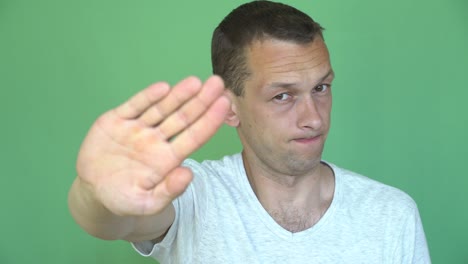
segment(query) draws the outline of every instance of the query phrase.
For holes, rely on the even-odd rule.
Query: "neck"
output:
[[[255,194],[262,205],[265,209],[275,220],[279,224],[284,228],[292,232],[298,232],[309,228],[319,221],[330,205],[333,198],[334,188],[334,180],[333,171],[325,164],[319,162],[309,172],[299,175],[289,175],[268,169],[268,166],[263,166],[257,163],[254,159],[250,159],[243,153],[244,166],[246,171],[249,182]]]

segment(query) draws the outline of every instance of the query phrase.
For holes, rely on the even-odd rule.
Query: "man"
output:
[[[120,106],[102,115],[92,127],[81,148],[77,163],[78,175],[70,192],[69,201],[72,215],[87,232],[102,239],[122,239],[131,241],[141,254],[149,255],[165,263],[430,263],[425,237],[417,208],[412,199],[401,191],[322,161],[321,156],[330,125],[331,87],[334,75],[320,25],[303,13],[287,5],[265,1],[258,1],[242,5],[230,13],[214,31],[212,46],[212,58],[214,73],[222,77],[228,89],[224,91],[223,81],[215,75],[202,84],[194,77],[187,78],[171,89],[164,83],[157,83],[142,91]],[[213,135],[223,121],[236,128],[243,147],[243,153],[225,157],[221,160],[200,163],[185,159]]]

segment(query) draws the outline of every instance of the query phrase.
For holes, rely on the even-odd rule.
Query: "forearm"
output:
[[[122,239],[130,241],[138,241],[155,239],[163,235],[170,226],[174,218],[174,210],[172,206],[167,208],[157,215],[149,216],[120,216],[113,213],[106,208],[103,204],[99,202],[88,188],[81,181],[77,176],[70,190],[68,200],[70,212],[77,223],[87,232],[93,236],[101,239],[110,240]]]

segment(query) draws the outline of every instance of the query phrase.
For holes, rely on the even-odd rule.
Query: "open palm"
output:
[[[224,87],[222,80],[214,75],[203,84],[196,77],[189,77],[170,89],[167,83],[157,83],[140,92],[120,106],[107,112],[97,119],[91,128],[81,147],[77,163],[77,169],[80,180],[90,188],[98,200],[113,213],[119,215],[146,215],[155,214],[163,210],[170,202],[184,191],[192,179],[191,170],[180,166],[183,160],[207,141],[221,125],[229,108],[229,100],[223,95]]]

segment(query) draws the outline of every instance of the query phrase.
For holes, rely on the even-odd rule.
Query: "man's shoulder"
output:
[[[192,181],[193,185],[197,186],[201,185],[212,186],[216,185],[220,186],[228,187],[235,183],[238,184],[239,180],[246,173],[243,166],[242,157],[240,153],[236,154],[230,155],[225,156],[220,159],[216,160],[205,160],[200,162],[193,159],[188,159],[183,162],[182,166],[186,167],[191,169],[194,175],[194,181]]]
[[[405,211],[407,212],[417,210],[417,205],[411,196],[399,188],[384,183],[355,172],[341,168],[333,164],[329,164],[332,168],[335,174],[337,184],[341,195],[348,201],[352,201],[363,206],[370,207],[376,209],[383,209],[391,211]]]
[[[187,167],[193,170],[204,170],[214,172],[228,170],[230,170],[234,168],[238,168],[242,161],[242,157],[240,153],[235,153],[237,154],[228,155],[216,160],[204,160],[200,162],[196,160],[191,158],[184,160],[182,166]]]

